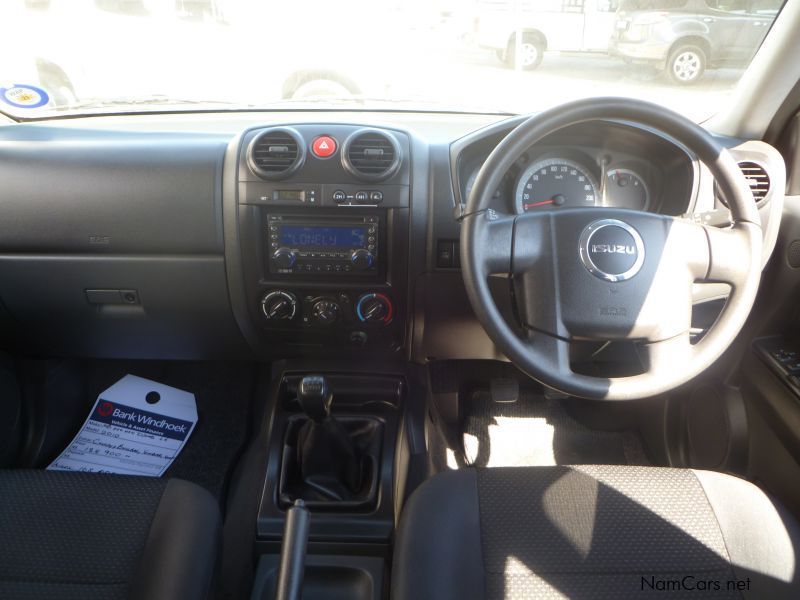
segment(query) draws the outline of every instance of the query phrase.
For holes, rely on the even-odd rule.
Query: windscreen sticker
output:
[[[47,469],[89,472],[98,472],[159,477],[166,471],[180,452],[191,434],[197,421],[195,397],[191,393],[132,375],[128,375],[100,394],[82,428],[67,447]]]
[[[15,84],[9,87],[0,87],[0,101],[15,108],[30,109],[38,108],[47,105],[50,100],[48,93],[43,89],[35,86],[23,84]]]

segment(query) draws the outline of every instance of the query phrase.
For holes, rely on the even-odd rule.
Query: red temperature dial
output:
[[[379,293],[367,293],[360,297],[357,303],[356,308],[357,317],[363,322],[370,323],[380,322],[387,324],[393,319],[393,306],[391,301],[386,295]]]

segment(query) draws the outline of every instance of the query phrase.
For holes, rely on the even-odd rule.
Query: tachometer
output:
[[[471,173],[466,182],[465,187],[464,203],[466,203],[468,200],[477,177],[480,170],[479,168],[475,168]]]
[[[467,180],[465,184],[463,201],[465,204],[468,200],[475,182],[480,171],[480,167],[477,167],[472,171]],[[493,193],[493,198],[499,198],[501,194],[500,188]],[[501,186],[505,184],[501,184]]]
[[[595,179],[584,167],[573,161],[559,158],[550,158],[537,161],[524,170],[519,179],[516,190],[516,209],[518,213],[534,210],[563,207],[594,206],[599,202],[599,187]]]

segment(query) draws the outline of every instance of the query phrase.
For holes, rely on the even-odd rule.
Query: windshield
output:
[[[19,119],[79,114],[214,109],[336,108],[519,113],[533,112],[576,98],[599,95],[620,95],[656,101],[698,121],[713,114],[740,78],[769,31],[781,5],[781,0],[414,0],[387,2],[361,0],[270,2],[259,0],[5,0],[0,7],[6,51],[0,53],[0,111]]]

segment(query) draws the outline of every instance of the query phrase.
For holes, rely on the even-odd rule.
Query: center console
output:
[[[236,259],[228,268],[240,264],[244,298],[238,320],[252,344],[268,355],[271,348],[299,355],[395,354],[407,347],[409,210],[411,173],[410,142],[406,132],[337,124],[299,124],[248,130],[232,145],[236,154]]]
[[[286,566],[280,555],[300,557],[306,566],[301,571],[303,598],[345,598],[355,600],[377,600],[387,596],[386,575],[399,504],[408,493],[407,476],[413,450],[408,443],[408,396],[423,397],[418,386],[401,365],[382,361],[360,370],[342,370],[340,361],[318,363],[313,371],[308,371],[309,360],[291,364],[282,362],[275,368],[271,394],[266,468],[256,524],[256,549],[258,561],[251,600],[274,600],[282,567]],[[303,540],[291,540],[287,533],[288,512],[299,504],[308,514]]]
[[[268,421],[267,461],[256,526],[256,551],[259,557],[253,599],[270,600],[277,588],[279,556],[288,510],[309,511],[304,597],[376,599],[385,596],[385,577],[399,504],[405,495],[410,452],[405,430],[408,388],[407,365],[410,333],[409,280],[412,138],[404,131],[343,124],[294,124],[248,129],[228,144],[223,171],[223,208],[225,264],[233,313],[251,348],[283,369],[274,372]],[[285,548],[301,555],[300,548]],[[413,456],[424,456],[418,447]]]

